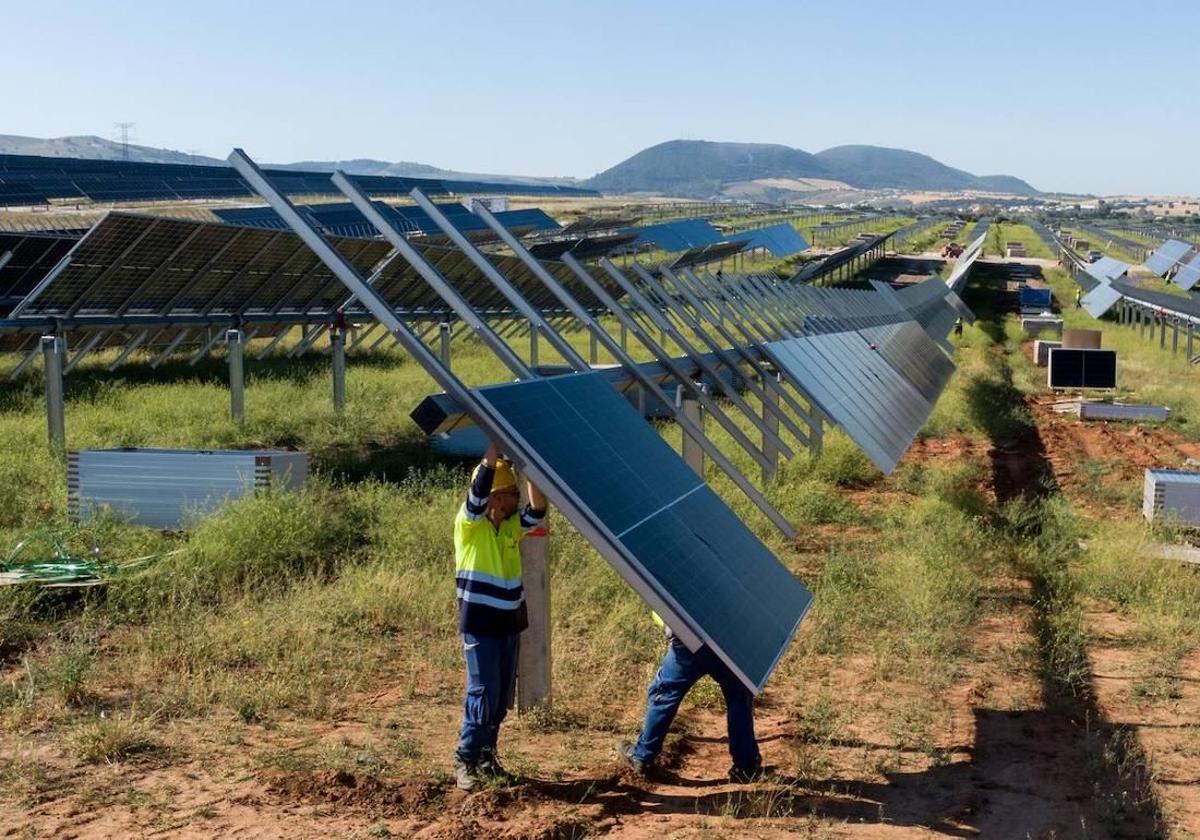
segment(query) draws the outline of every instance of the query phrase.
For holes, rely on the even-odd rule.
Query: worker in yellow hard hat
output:
[[[526,483],[527,504],[518,516],[520,497],[517,475],[511,464],[500,456],[498,447],[493,441],[473,473],[470,488],[454,522],[457,602],[467,675],[463,720],[456,755],[456,784],[468,792],[476,787],[482,777],[506,776],[496,757],[498,732],[514,693],[520,634],[528,625],[523,588],[519,543],[524,534],[541,524],[547,513],[547,499],[531,481]]]

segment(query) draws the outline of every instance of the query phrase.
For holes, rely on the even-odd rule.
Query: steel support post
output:
[[[1146,320],[1143,316],[1143,313],[1141,307],[1136,308],[1139,335],[1140,339],[1145,337],[1146,324]]]
[[[65,340],[62,336],[48,335],[41,338],[44,368],[48,437],[51,450],[59,457],[65,456],[66,449],[65,436],[65,411],[63,365],[66,349]]]
[[[1189,363],[1193,358],[1193,339],[1194,325],[1190,320],[1187,325],[1186,338],[1186,352]]]
[[[628,331],[626,325],[622,322],[620,325],[620,346],[623,351],[628,352]]]
[[[235,423],[242,423],[244,416],[244,335],[241,330],[235,329],[226,330],[225,339],[228,351],[228,358],[231,416]]]
[[[682,435],[682,459],[699,477],[704,478],[704,451],[699,440],[694,439],[688,432],[684,431]],[[703,435],[704,421],[704,413],[700,402],[681,386],[677,386],[676,397],[677,404],[681,411],[696,427]]]
[[[764,485],[771,483],[777,474],[780,451],[774,441],[774,437],[778,435],[779,421],[779,393],[764,380],[763,385],[763,421],[768,433],[763,434],[763,451],[770,463],[769,467],[763,466],[762,471],[762,480]]]
[[[517,702],[518,710],[524,712],[550,705],[552,698],[552,677],[550,587],[548,563],[549,533],[543,525],[525,534],[519,545],[522,562],[522,578],[527,610],[528,626],[521,636],[518,660]]]
[[[594,366],[598,364],[598,354],[599,356],[598,339],[594,333],[589,333],[589,361],[590,365]]]
[[[1163,314],[1159,314],[1158,319],[1159,341],[1160,349],[1165,349],[1166,343],[1166,316]]]
[[[1179,341],[1179,325],[1178,321],[1173,319],[1172,322],[1172,337],[1171,348],[1172,354],[1177,354]]]
[[[440,360],[447,370],[451,369],[451,327],[450,323],[444,321],[439,323],[438,327],[440,340]]]
[[[539,337],[540,331],[536,322],[530,321],[528,325],[530,338],[530,367],[536,367],[539,363]]]
[[[345,334],[341,329],[331,331],[330,337],[333,405],[336,413],[341,413],[345,410],[346,398],[345,382],[346,364],[346,353]]]

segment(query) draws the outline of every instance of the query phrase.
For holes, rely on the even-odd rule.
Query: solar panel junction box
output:
[[[1143,514],[1148,521],[1165,516],[1183,525],[1200,525],[1200,472],[1165,469],[1146,469],[1144,481]]]
[[[68,454],[68,515],[72,522],[86,522],[102,510],[111,510],[129,522],[163,530],[181,529],[229,499],[242,497],[276,484],[294,490],[304,486],[308,473],[307,453],[278,450],[187,450],[127,448],[123,449],[73,451]]]

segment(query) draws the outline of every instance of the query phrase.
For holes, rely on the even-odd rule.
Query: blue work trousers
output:
[[[482,757],[495,755],[500,725],[505,718],[514,691],[520,638],[519,634],[500,636],[486,636],[463,633],[462,637],[467,676],[463,718],[456,758],[469,765],[476,765]]]
[[[725,700],[730,754],[735,768],[744,771],[755,771],[761,764],[761,756],[755,739],[753,715],[753,695],[709,647],[703,646],[693,654],[678,640],[673,639],[648,692],[648,706],[640,736],[633,750],[633,756],[642,762],[651,763],[661,752],[666,735],[681,703],[692,686],[703,676],[711,676],[721,688]]]

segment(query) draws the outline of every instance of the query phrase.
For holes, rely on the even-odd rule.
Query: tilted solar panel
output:
[[[1189,243],[1171,239],[1165,242],[1146,259],[1143,266],[1161,277],[1165,277],[1191,250],[1193,246]]]
[[[662,250],[669,252],[683,251],[716,243],[722,239],[721,234],[705,219],[685,219],[681,220],[627,229],[630,232],[639,234],[635,244],[650,244]]]
[[[1198,254],[1189,262],[1180,268],[1172,281],[1181,288],[1190,291],[1200,280],[1200,254]]]
[[[748,686],[760,691],[812,603],[812,596],[619,393],[598,373],[584,373],[479,388],[476,394],[502,415],[522,438],[559,475],[593,517],[628,553],[632,568],[622,575],[638,591],[675,604],[693,633],[708,643]]]
[[[1129,271],[1130,265],[1110,257],[1105,256],[1085,266],[1086,272],[1099,279],[1113,280],[1121,278]]]
[[[728,240],[748,240],[747,249],[764,248],[777,258],[785,258],[806,250],[811,246],[791,224],[785,222],[767,227],[736,232],[728,236]]]
[[[1121,299],[1122,295],[1108,283],[1098,283],[1081,298],[1080,305],[1094,318],[1099,319],[1113,307]]]

